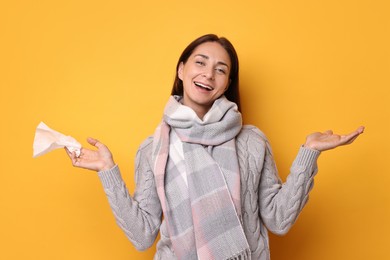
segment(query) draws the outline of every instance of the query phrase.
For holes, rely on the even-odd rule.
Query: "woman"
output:
[[[166,106],[163,119],[153,135],[142,143],[136,156],[136,190],[133,197],[129,194],[111,153],[105,145],[92,138],[87,139],[97,150],[82,148],[80,157],[68,152],[74,166],[97,171],[118,224],[137,249],[144,250],[150,247],[160,231],[155,259],[269,259],[268,230],[277,234],[285,234],[293,224],[307,201],[317,169],[316,162],[320,152],[353,142],[364,131],[363,126],[348,135],[336,135],[329,131],[309,135],[298,153],[286,182],[282,185],[277,173],[269,142],[263,133],[254,126],[242,126],[238,85],[238,58],[233,46],[226,38],[220,38],[215,35],[205,35],[192,42],[183,52],[178,62],[172,94]]]

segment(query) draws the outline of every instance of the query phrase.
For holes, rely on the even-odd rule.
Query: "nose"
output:
[[[214,68],[210,67],[206,68],[205,69],[205,70],[203,74],[204,77],[210,80],[214,80],[215,75],[215,71]]]

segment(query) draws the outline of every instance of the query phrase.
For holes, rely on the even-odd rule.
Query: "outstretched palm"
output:
[[[329,130],[322,133],[318,132],[309,135],[306,139],[305,147],[306,147],[320,151],[330,150],[339,146],[350,144],[361,134],[362,134],[364,130],[364,126],[362,126],[358,128],[358,129],[351,133],[346,135],[342,135],[334,134],[333,131]]]

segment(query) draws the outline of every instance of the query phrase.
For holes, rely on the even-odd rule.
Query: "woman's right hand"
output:
[[[68,149],[65,149],[72,162],[73,166],[87,169],[100,172],[98,171],[108,170],[115,166],[115,161],[114,163],[113,157],[108,147],[97,140],[93,138],[88,138],[87,141],[88,143],[97,148],[97,150],[92,150],[84,148],[81,148],[80,155],[81,156],[77,157],[75,152],[71,153]]]

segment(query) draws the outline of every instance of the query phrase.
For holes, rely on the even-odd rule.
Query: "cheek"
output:
[[[192,75],[192,71],[190,69],[186,68],[185,67],[182,71],[181,76],[182,81],[185,81],[191,79]]]
[[[223,79],[221,82],[221,89],[224,91],[228,88],[230,83],[229,80],[230,79]]]

